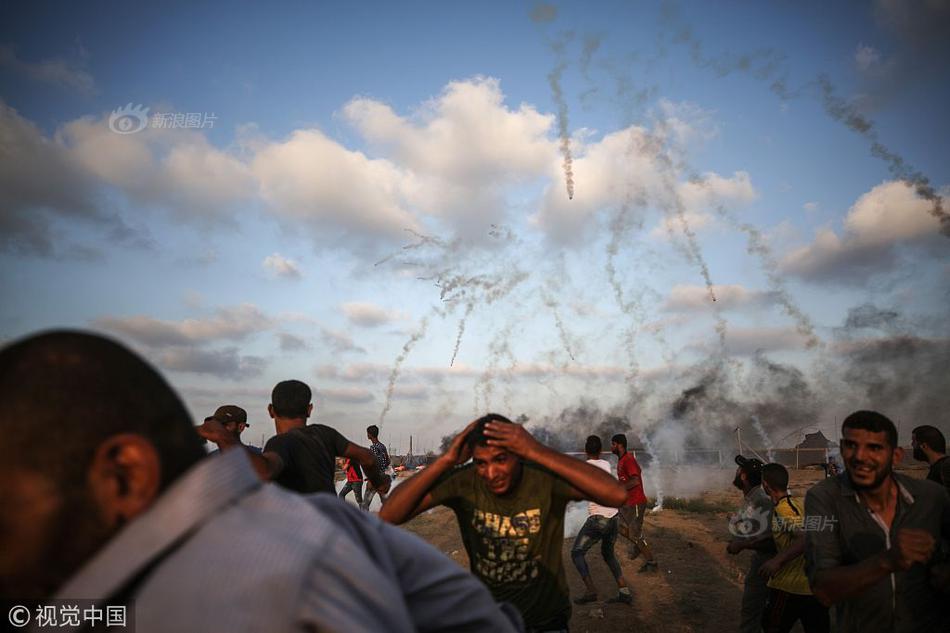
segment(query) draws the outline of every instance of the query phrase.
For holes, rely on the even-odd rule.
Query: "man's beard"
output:
[[[913,458],[918,461],[928,461],[927,456],[921,448],[917,447],[913,449]]]
[[[849,479],[851,484],[855,489],[862,490],[872,490],[878,488],[892,473],[892,466],[889,461],[882,466],[882,467],[870,484],[860,484],[854,481],[849,472]]]
[[[33,570],[27,577],[0,580],[0,596],[26,599],[41,599],[50,597],[72,577],[111,537],[115,531],[106,525],[97,506],[88,490],[63,490],[62,504],[56,515],[49,520],[46,538],[46,545]],[[8,586],[7,582],[15,583]]]

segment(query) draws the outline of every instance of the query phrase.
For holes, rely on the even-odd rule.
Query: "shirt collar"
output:
[[[169,487],[146,512],[137,517],[116,535],[57,592],[56,598],[81,599],[101,599],[119,590],[126,581],[147,566],[152,559],[224,507],[261,485],[244,450],[235,448],[201,460]]]
[[[858,497],[857,491],[852,485],[846,470],[836,477],[842,495],[847,496]],[[913,496],[901,480],[901,476],[893,472],[891,476],[898,488],[899,494],[903,501],[909,504],[913,504],[915,500]]]

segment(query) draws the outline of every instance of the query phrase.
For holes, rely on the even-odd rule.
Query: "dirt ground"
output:
[[[642,559],[631,561],[624,556],[626,540],[618,539],[617,554],[634,596],[634,605],[595,603],[574,607],[570,630],[579,633],[598,631],[636,631],[645,633],[730,632],[736,631],[745,570],[749,567],[749,551],[733,557],[724,550],[730,537],[728,529],[728,512],[707,511],[695,512],[665,509],[648,515],[645,521],[645,535],[654,550],[660,569],[659,573],[638,574]],[[436,508],[405,525],[466,568],[468,563],[453,513],[445,508]],[[615,583],[595,546],[588,553],[587,558],[601,601],[615,594]],[[791,488],[794,494],[801,495],[823,477],[823,472],[814,470],[791,471]],[[712,506],[738,506],[742,496],[735,488],[704,492],[702,499]],[[563,558],[572,598],[583,594],[583,584],[570,559],[571,539],[564,539]],[[910,476],[925,476],[926,471],[907,471]]]

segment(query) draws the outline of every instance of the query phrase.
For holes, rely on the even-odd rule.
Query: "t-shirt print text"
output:
[[[541,531],[541,508],[534,508],[509,516],[496,514],[476,509],[472,519],[472,525],[476,532],[482,536],[483,550],[476,555],[474,570],[483,580],[494,583],[509,583],[526,582],[536,579],[539,573],[537,560],[529,560],[530,542],[532,537]]]

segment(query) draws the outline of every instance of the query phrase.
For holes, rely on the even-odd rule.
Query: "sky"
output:
[[[259,443],[274,433],[265,409],[276,381],[297,378],[314,388],[316,419],[357,440],[374,422],[395,451],[431,449],[473,417],[493,410],[574,440],[595,429],[630,430],[640,444],[723,446],[737,427],[761,446],[786,446],[818,428],[833,437],[835,423],[854,409],[876,408],[898,421],[906,444],[911,426],[930,422],[949,433],[950,291],[949,146],[950,2],[878,0],[870,3],[501,2],[479,3],[176,3],[161,8],[133,3],[1,3],[0,16],[0,341],[51,328],[89,329],[123,341],[161,369],[198,421],[226,402],[249,410],[248,442]]]

